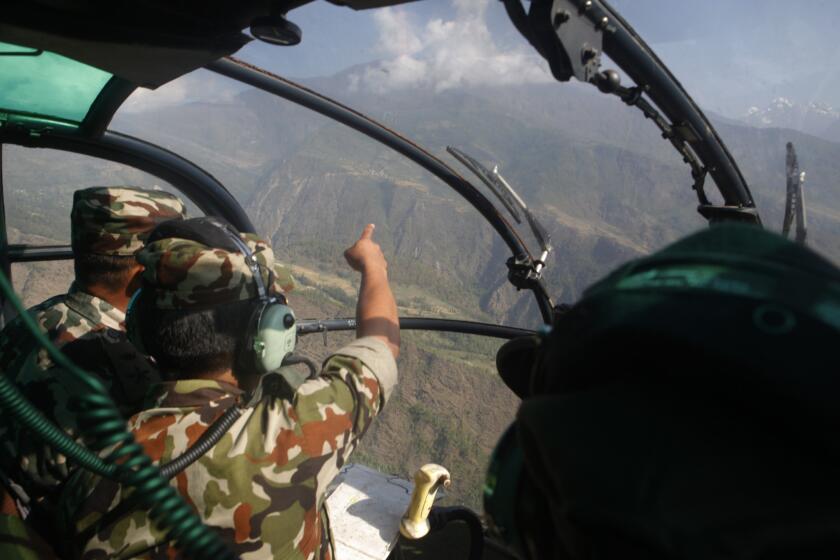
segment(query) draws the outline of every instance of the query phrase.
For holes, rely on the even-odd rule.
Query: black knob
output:
[[[569,11],[563,10],[558,12],[554,15],[553,24],[556,29],[561,28],[562,24],[568,21],[571,17]]]
[[[581,64],[588,64],[596,60],[599,55],[599,50],[593,47],[587,46],[581,50]]]
[[[612,93],[618,90],[620,83],[620,75],[614,70],[606,70],[595,77],[595,82],[600,91],[606,93]]]
[[[293,315],[289,313],[284,316],[283,321],[285,328],[291,328],[295,323],[295,319]]]

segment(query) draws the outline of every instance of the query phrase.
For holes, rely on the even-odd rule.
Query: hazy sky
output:
[[[300,78],[331,75],[357,65],[367,65],[351,73],[349,86],[379,92],[425,86],[440,90],[472,85],[550,81],[546,65],[514,30],[500,2],[493,0],[425,0],[391,8],[358,12],[320,1],[291,12],[288,17],[303,29],[303,42],[296,47],[275,47],[256,41],[244,48],[237,56],[286,76]],[[840,2],[833,0],[801,0],[796,3],[778,0],[613,0],[613,4],[642,35],[703,107],[732,117],[742,116],[750,105],[766,105],[773,97],[786,96],[799,103],[818,102],[840,107],[840,47],[835,45],[840,11]],[[186,81],[134,99],[133,106],[139,107],[193,99],[195,89]],[[225,96],[231,89],[216,79],[212,87],[202,86],[203,96]]]
[[[840,20],[840,3],[835,0],[802,0],[795,2],[771,0],[616,0],[614,4],[668,65],[689,91],[706,108],[729,114],[738,114],[751,104],[765,104],[774,96],[788,96],[801,103],[820,102],[840,107],[840,48],[837,43],[837,24]]]

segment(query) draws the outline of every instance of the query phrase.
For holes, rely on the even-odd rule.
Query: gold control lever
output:
[[[425,464],[414,475],[414,487],[409,506],[400,523],[400,531],[403,536],[409,539],[418,539],[423,537],[429,532],[430,528],[428,517],[435,499],[436,493],[441,486],[448,488],[451,483],[450,472],[445,468],[436,464]]]

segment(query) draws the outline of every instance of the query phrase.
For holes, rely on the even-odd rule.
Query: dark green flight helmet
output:
[[[500,350],[497,360],[503,378],[524,398],[515,423],[501,440],[491,461],[485,493],[485,508],[497,533],[526,558],[622,559],[633,558],[724,558],[751,559],[836,557],[840,549],[840,270],[810,250],[753,226],[720,225],[690,236],[649,257],[627,264],[588,289],[579,303],[557,319],[550,333],[541,339],[513,341]]]

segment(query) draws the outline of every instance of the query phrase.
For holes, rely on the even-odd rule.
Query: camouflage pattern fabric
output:
[[[57,296],[28,310],[52,342],[81,366],[100,375],[127,417],[139,410],[148,387],[159,379],[159,374],[147,358],[139,354],[126,342],[124,332],[124,313],[103,300],[80,290],[74,284],[68,294]],[[43,349],[38,349],[30,333],[19,318],[12,321],[0,334],[0,372],[12,377],[24,394],[50,418],[72,435],[76,432],[75,417],[69,410],[69,392],[61,382],[62,373]],[[30,498],[37,499],[49,493],[68,476],[70,466],[65,458],[21,428],[10,417],[0,414],[0,468],[26,492]]]
[[[327,559],[333,556],[324,504],[326,488],[345,463],[376,414],[381,411],[397,380],[396,364],[387,346],[377,338],[366,337],[349,344],[326,361],[320,376],[301,385],[293,394],[278,373],[266,374],[242,415],[216,446],[170,481],[210,526],[215,528],[242,558]],[[196,379],[161,383],[154,392],[154,406],[131,419],[130,427],[148,454],[158,462],[167,462],[187,450],[228,407],[241,403],[245,397],[238,387],[212,380]],[[105,514],[128,496],[115,483],[81,471],[80,483],[92,489],[86,501],[76,510],[76,527],[82,533],[92,534],[82,558],[174,558],[175,551],[162,542],[162,533],[152,526],[146,512],[135,509],[113,520]]]
[[[195,241],[176,238],[166,238],[150,243],[136,254],[138,261],[145,266],[144,279],[146,285],[155,287],[155,306],[160,309],[180,309],[197,308],[258,298],[251,268],[246,263],[244,254],[209,247]],[[240,234],[241,238],[250,248],[258,264],[264,284],[278,292],[288,292],[294,289],[295,284],[289,270],[275,262],[273,252],[268,242],[252,234]]]
[[[92,187],[75,191],[71,216],[71,241],[74,252],[113,255],[132,255],[144,246],[144,241],[153,228],[158,224],[171,219],[182,219],[186,216],[183,202],[175,196],[163,191],[149,190],[132,187]]]
[[[43,542],[37,534],[32,531],[20,517],[13,515],[0,514],[0,558],[20,560],[42,560],[55,559],[56,557],[47,544]]]
[[[78,339],[95,330],[107,329],[125,330],[125,313],[102,299],[80,290],[74,283],[67,294],[55,296],[28,310],[52,342],[60,349],[65,345]],[[7,373],[18,370],[14,366],[21,356],[33,348],[33,344],[26,344],[33,339],[20,319],[16,318],[0,332],[0,369]],[[45,350],[39,349],[36,363],[40,369],[47,369],[55,366]]]

